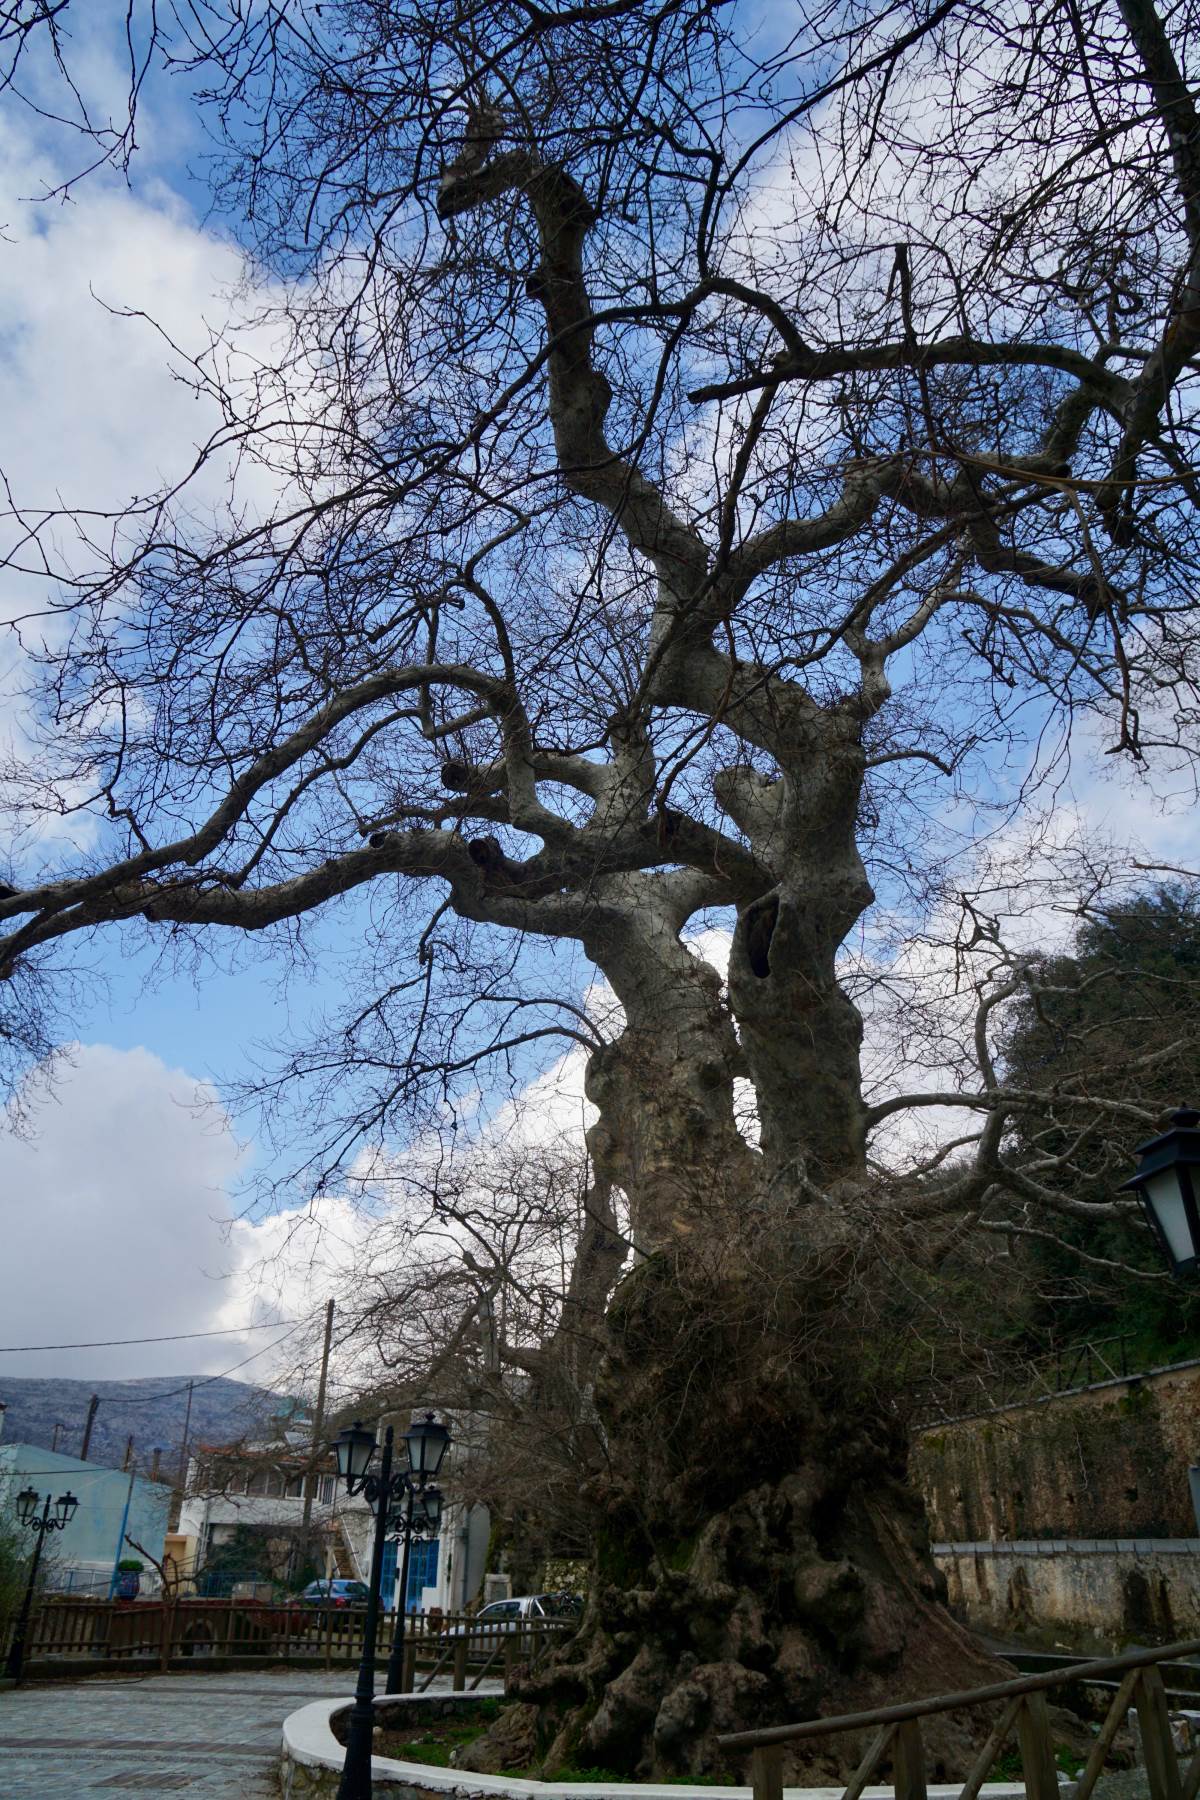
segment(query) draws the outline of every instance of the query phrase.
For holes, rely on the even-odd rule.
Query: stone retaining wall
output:
[[[1196,1528],[1188,1475],[1189,1464],[1200,1462],[1200,1364],[1184,1364],[926,1429],[917,1436],[912,1447],[912,1474],[924,1493],[933,1537],[948,1542],[1081,1538],[1189,1538]]]
[[[1068,1641],[1073,1650],[1111,1650],[1129,1643],[1158,1644],[1200,1636],[1200,1539],[1033,1540],[1001,1542],[958,1542],[934,1544],[934,1558],[947,1580],[951,1609],[976,1630],[1050,1643]]]

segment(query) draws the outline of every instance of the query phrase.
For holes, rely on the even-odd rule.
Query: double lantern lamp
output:
[[[419,1420],[413,1421],[403,1436],[409,1465],[408,1472],[394,1478],[398,1486],[409,1482],[422,1489],[436,1478],[450,1440],[449,1429],[436,1421],[433,1412],[428,1412]],[[364,1492],[373,1506],[376,1500],[371,1486],[379,1480],[370,1474],[370,1468],[376,1449],[376,1435],[358,1420],[339,1434],[334,1446],[338,1469],[351,1497]]]
[[[22,1679],[25,1650],[33,1596],[44,1542],[48,1533],[65,1529],[74,1517],[79,1504],[78,1498],[68,1490],[54,1499],[48,1492],[44,1497],[32,1486],[17,1494],[14,1504],[16,1518],[21,1525],[35,1533],[36,1540],[23,1599],[5,1665],[5,1676],[18,1684]]]
[[[364,1623],[364,1640],[354,1705],[350,1713],[346,1753],[337,1800],[370,1800],[375,1656],[385,1540],[389,1532],[400,1531],[404,1543],[399,1615],[388,1665],[387,1692],[398,1691],[401,1669],[410,1546],[413,1536],[436,1536],[441,1522],[442,1496],[434,1483],[450,1441],[449,1430],[428,1411],[402,1434],[409,1468],[392,1472],[394,1430],[387,1426],[378,1474],[372,1468],[376,1445],[375,1433],[358,1421],[341,1431],[334,1445],[338,1471],[351,1498],[363,1494],[375,1515],[369,1590]]]
[[[40,1530],[60,1530],[65,1528],[74,1516],[79,1504],[78,1498],[68,1491],[58,1497],[54,1504],[54,1515],[50,1511],[50,1497],[46,1496],[44,1519],[37,1518],[39,1502],[43,1498],[34,1488],[27,1488],[17,1495],[15,1503],[16,1516],[20,1524]]]

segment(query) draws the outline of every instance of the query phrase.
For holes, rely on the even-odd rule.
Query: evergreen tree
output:
[[[1069,1183],[1075,1197],[1094,1203],[1108,1199],[1132,1171],[1132,1152],[1142,1137],[1118,1108],[1124,1103],[1156,1107],[1165,1115],[1200,1092],[1200,895],[1192,885],[1160,885],[1125,903],[1088,915],[1078,930],[1074,956],[1048,957],[1035,966],[1005,1046],[1008,1078],[1014,1085],[1061,1094],[1051,1114],[1024,1115],[1015,1133],[1023,1156],[1069,1154],[1071,1174],[1056,1172],[1044,1177],[1051,1185]],[[1200,1302],[1176,1284],[1082,1263],[1074,1251],[1158,1276],[1162,1258],[1148,1230],[1138,1221],[1060,1219],[1055,1226],[1059,1242],[1043,1238],[1023,1240],[1035,1294],[1034,1326],[1059,1343],[1127,1334],[1138,1357],[1164,1360],[1200,1352]],[[1098,1112],[1095,1101],[1112,1102],[1113,1111]]]

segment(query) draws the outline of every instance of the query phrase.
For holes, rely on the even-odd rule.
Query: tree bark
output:
[[[741,1061],[735,1032],[716,971],[679,941],[679,920],[664,908],[652,885],[631,878],[622,884],[622,908],[597,929],[588,947],[612,983],[626,1020],[617,1039],[591,1056],[585,1088],[601,1115],[588,1139],[598,1173],[624,1191],[629,1201],[633,1246],[644,1255],[692,1240],[745,1200],[755,1181],[755,1158],[734,1122],[733,1083]]]
[[[861,1018],[837,980],[836,957],[850,929],[874,897],[855,838],[864,766],[855,721],[836,711],[815,715],[802,745],[783,764],[783,777],[766,792],[727,779],[718,796],[749,835],[757,857],[778,873],[775,889],[741,912],[730,957],[729,991],[747,1067],[756,1094],[767,1179],[777,1186],[792,1171],[800,1183],[828,1184],[865,1169],[866,1123],[860,1071]]]

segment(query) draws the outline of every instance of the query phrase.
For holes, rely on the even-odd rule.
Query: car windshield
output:
[[[569,1593],[539,1593],[538,1604],[547,1618],[572,1618],[579,1610],[579,1602]]]

